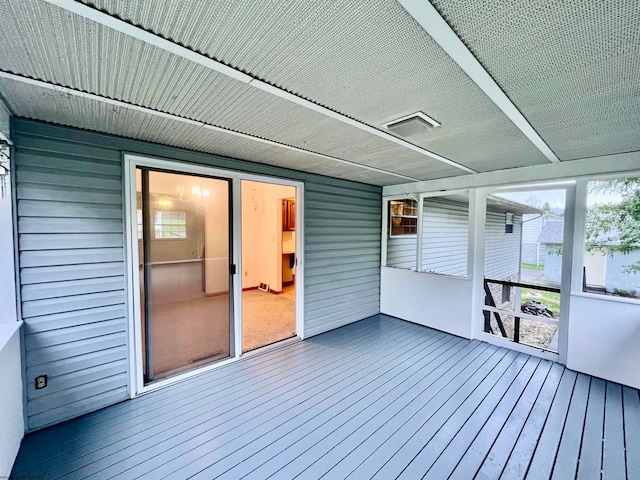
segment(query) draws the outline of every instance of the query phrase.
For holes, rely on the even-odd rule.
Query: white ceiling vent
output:
[[[402,137],[411,137],[421,135],[434,128],[439,126],[441,124],[420,111],[415,113],[411,114],[382,125],[393,133]]]

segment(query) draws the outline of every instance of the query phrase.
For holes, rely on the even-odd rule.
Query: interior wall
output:
[[[257,287],[261,281],[260,251],[259,249],[260,227],[260,221],[262,213],[262,209],[263,197],[262,190],[257,182],[247,181],[241,182],[242,212],[242,288],[245,289]]]
[[[229,291],[229,267],[230,261],[229,252],[229,184],[225,181],[199,178],[197,182],[201,183],[203,187],[210,190],[210,197],[203,199],[202,206],[204,213],[204,232],[205,248],[204,252],[205,260],[204,270],[205,274],[205,291],[208,296]]]
[[[283,247],[282,214],[282,200],[295,197],[295,187],[286,186],[254,181],[242,181],[242,226],[243,230],[242,241],[242,252],[243,288],[255,288],[261,283],[268,283],[273,291],[282,291]]]

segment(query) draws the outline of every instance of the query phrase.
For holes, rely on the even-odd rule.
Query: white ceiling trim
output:
[[[206,56],[184,47],[91,7],[72,0],[43,0],[46,2],[132,37],[199,64],[205,67],[284,99],[384,139],[451,166],[470,173],[478,173],[472,169],[383,131],[322,106],[253,77]]]
[[[485,93],[494,103],[536,147],[550,161],[556,163],[561,162],[555,154],[506,95],[435,8],[428,0],[397,0],[400,4],[417,22],[463,70]]]
[[[516,168],[454,177],[450,177],[398,185],[383,186],[383,195],[387,196],[428,192],[442,192],[472,188],[508,186],[524,186],[534,184],[540,186],[541,182],[554,183],[558,185],[561,181],[585,177],[595,177],[610,176],[614,177],[640,175],[640,151],[586,158],[562,162]]]
[[[198,121],[136,105],[65,87],[6,72],[0,71],[0,78],[4,78],[50,90],[69,94],[79,97],[133,110],[152,115],[165,118],[200,127],[217,132],[293,151],[304,154],[311,155],[335,162],[363,169],[412,181],[420,181],[420,179],[400,174],[358,163],[319,153],[240,132],[235,131]]]

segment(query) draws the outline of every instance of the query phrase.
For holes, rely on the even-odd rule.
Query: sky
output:
[[[528,199],[533,196],[540,199],[540,206],[549,201],[551,208],[559,208],[564,210],[565,206],[565,189],[560,190],[548,190],[517,192],[500,192],[493,195],[517,202],[526,204]],[[587,197],[587,206],[592,206],[596,204],[611,203],[619,203],[622,196],[615,194],[601,193],[595,194],[590,192]]]
[[[565,189],[559,190],[547,190],[518,192],[500,192],[493,195],[520,203],[527,204],[527,200],[531,197],[537,197],[540,201],[540,207],[546,202],[548,202],[552,208],[560,208],[564,210],[565,206]]]

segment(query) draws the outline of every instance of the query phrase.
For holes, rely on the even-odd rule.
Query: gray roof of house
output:
[[[563,239],[564,221],[556,220],[558,221],[550,221],[546,222],[542,229],[537,241],[541,243],[550,244],[563,244]]]

